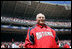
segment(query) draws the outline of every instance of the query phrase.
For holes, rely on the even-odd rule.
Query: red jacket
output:
[[[27,36],[25,40],[25,48],[58,48],[56,41],[58,41],[58,39],[56,35],[56,32],[52,29],[46,25],[40,26],[42,25],[37,24],[33,27],[28,29]]]

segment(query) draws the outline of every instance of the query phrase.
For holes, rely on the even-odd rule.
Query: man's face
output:
[[[45,16],[41,14],[39,14],[36,18],[37,23],[42,24],[46,23],[45,22]]]

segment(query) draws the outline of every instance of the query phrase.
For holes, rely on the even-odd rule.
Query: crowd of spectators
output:
[[[71,22],[47,22],[46,20],[46,24],[53,26],[62,26],[67,27],[71,27]]]
[[[7,22],[5,21],[9,22],[13,23],[12,22],[16,23],[25,24],[32,24],[30,25],[36,24],[36,21],[30,20],[21,19],[8,17],[3,17],[2,15],[1,20],[2,21],[3,21]],[[71,27],[71,22],[50,22],[46,21],[46,24],[52,26],[62,26],[67,27]]]
[[[1,42],[1,48],[25,48],[25,42]],[[59,41],[59,47],[62,48],[71,48],[71,42],[69,41]]]
[[[71,48],[71,41],[69,41],[63,40],[59,42],[59,47],[62,48]]]
[[[25,24],[35,24],[35,21],[28,20],[15,18],[7,17],[1,17],[1,21],[4,22],[8,22],[12,23],[12,22],[16,23]]]
[[[1,42],[1,48],[25,48],[24,42]]]

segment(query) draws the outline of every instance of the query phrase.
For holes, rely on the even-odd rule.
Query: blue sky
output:
[[[65,4],[63,3],[67,4],[71,4],[71,1],[41,1],[39,2],[49,3],[60,4]]]

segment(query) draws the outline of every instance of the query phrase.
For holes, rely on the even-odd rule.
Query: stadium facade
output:
[[[57,33],[60,40],[71,40],[71,10],[67,10],[66,11],[65,6],[61,5],[49,4],[42,3],[33,1],[31,1],[31,4],[27,4],[19,1],[1,1],[1,41],[3,42],[4,41],[8,41],[8,42],[12,40],[13,37],[15,40],[16,41],[25,41],[26,36],[28,28],[31,27],[36,24],[35,17],[36,19],[36,14],[41,13],[45,14],[46,18],[46,24],[50,27],[54,29]]]

